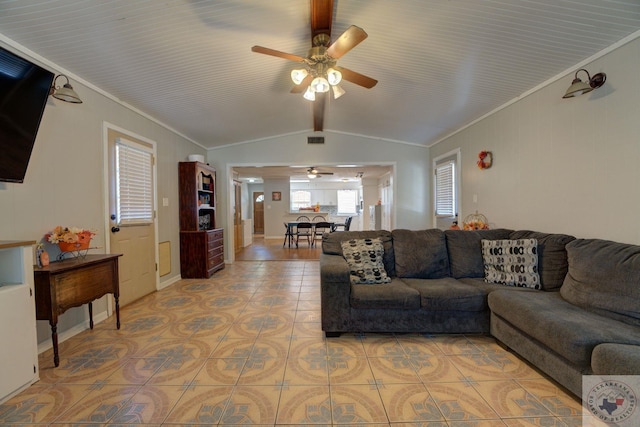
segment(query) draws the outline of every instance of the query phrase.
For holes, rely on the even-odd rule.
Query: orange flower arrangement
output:
[[[61,251],[66,252],[88,249],[91,239],[96,233],[90,230],[74,227],[68,227],[56,226],[53,231],[46,234],[45,236],[48,242],[59,245]]]

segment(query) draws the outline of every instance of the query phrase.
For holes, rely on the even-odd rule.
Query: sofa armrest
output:
[[[350,295],[351,291],[350,276],[350,269],[345,259],[341,256],[322,253],[320,257],[321,316],[322,330],[328,333],[334,333],[345,332],[349,330],[350,316]]]
[[[592,353],[591,364],[593,373],[597,375],[640,375],[640,346],[629,344],[604,343],[596,346]]]

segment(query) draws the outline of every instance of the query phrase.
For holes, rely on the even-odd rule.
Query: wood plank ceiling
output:
[[[24,48],[45,59],[49,67],[107,92],[164,123],[207,148],[298,132],[312,134],[311,104],[299,94],[291,94],[290,72],[297,64],[251,52],[251,46],[260,45],[303,56],[309,48],[310,3],[302,0],[121,0],[99,1],[73,0],[0,0],[0,43],[15,50]],[[352,133],[423,145],[427,145],[551,78],[563,73],[568,87],[576,65],[622,39],[636,37],[640,24],[640,0],[335,0],[332,35],[338,36],[352,24],[364,28],[370,37],[339,60],[341,65],[375,78],[380,82],[370,90],[345,82],[346,94],[338,100],[328,99],[324,122],[325,131]]]

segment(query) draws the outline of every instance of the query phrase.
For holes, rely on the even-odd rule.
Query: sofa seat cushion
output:
[[[576,238],[572,236],[563,234],[554,234],[538,232],[527,230],[519,230],[511,233],[509,239],[536,239],[538,243],[538,272],[540,276],[540,282],[543,290],[559,290],[568,271],[567,253],[565,248],[567,244]]]
[[[454,230],[446,230],[445,233],[449,258],[450,271],[453,278],[473,277],[484,277],[484,265],[483,261],[481,240],[486,239],[490,240],[507,239],[513,230],[501,229],[493,230],[476,230],[472,231]]]
[[[487,310],[486,294],[483,290],[464,284],[453,278],[443,278],[441,279],[402,279],[409,287],[419,292],[420,296],[420,304],[423,309],[438,311],[468,311],[475,312]]]
[[[351,307],[359,309],[420,309],[420,295],[418,291],[408,286],[399,279],[393,278],[390,283],[372,285],[362,284],[352,284],[351,288],[350,303]]]
[[[578,239],[571,242],[566,246],[569,263],[568,273],[560,290],[562,297],[573,304],[602,315],[636,326],[640,326],[640,246],[595,239]]]
[[[590,366],[592,352],[595,346],[604,342],[610,342],[628,344],[640,344],[640,328],[635,327],[585,310],[564,300],[558,292],[515,292],[504,289],[491,292],[488,297],[488,303],[492,312],[561,356],[579,366]]]
[[[480,289],[487,294],[494,291],[499,290],[509,290],[527,292],[537,292],[537,290],[530,288],[519,287],[511,286],[505,286],[501,284],[491,283],[487,283],[485,279],[479,278],[459,278],[458,281],[465,284],[473,286]]]
[[[617,344],[606,343],[596,346],[593,352],[591,364],[592,370],[595,375],[640,375],[640,346],[635,345]]]
[[[443,231],[438,229],[420,230],[414,230],[398,229],[392,231],[393,242],[395,257],[396,273],[397,277],[404,278],[418,278],[429,279],[441,278],[449,276],[449,266],[445,235]]]

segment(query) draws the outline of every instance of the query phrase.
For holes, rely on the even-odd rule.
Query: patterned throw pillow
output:
[[[389,283],[391,280],[384,269],[383,260],[384,251],[381,239],[377,238],[368,238],[366,239],[354,239],[341,242],[343,254],[350,268],[350,279],[352,284],[376,284]]]
[[[482,239],[482,249],[485,277],[485,282],[492,283],[503,284],[503,285],[541,289],[540,279],[538,271],[537,239],[495,240],[488,240]]]

